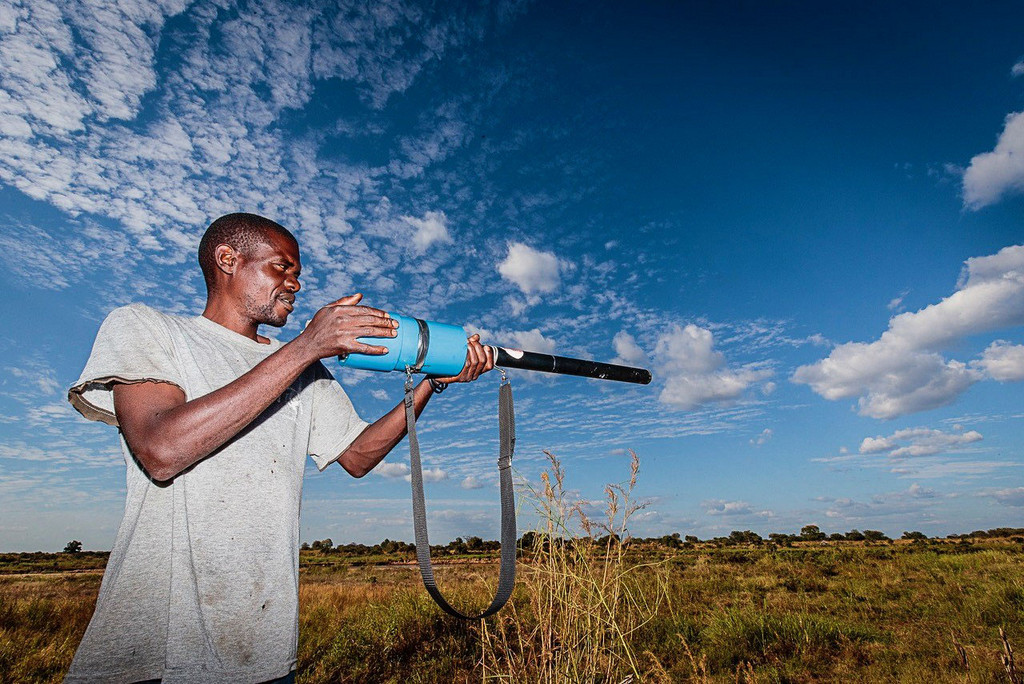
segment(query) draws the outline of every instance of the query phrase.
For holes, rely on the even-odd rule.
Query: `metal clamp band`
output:
[[[419,333],[417,343],[417,355],[415,363],[411,368],[411,372],[420,372],[425,361],[429,348],[430,335],[428,323],[421,319],[416,319],[419,329]]]

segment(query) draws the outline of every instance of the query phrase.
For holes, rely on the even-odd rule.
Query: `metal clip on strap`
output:
[[[511,470],[511,463],[515,445],[515,422],[511,386],[503,374],[503,381],[499,388],[498,410],[500,450],[498,463],[499,469],[501,508],[501,555],[498,585],[495,596],[490,605],[480,615],[466,615],[453,608],[444,598],[437,587],[432,568],[427,530],[421,461],[418,440],[415,428],[416,422],[413,399],[412,369],[406,368],[405,401],[410,454],[413,511],[416,553],[423,582],[427,591],[442,610],[455,617],[468,620],[485,618],[495,613],[505,605],[514,589],[517,534],[514,494]]]

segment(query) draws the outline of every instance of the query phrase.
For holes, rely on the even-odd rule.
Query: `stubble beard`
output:
[[[287,322],[288,314],[282,315],[276,311],[276,299],[270,302],[257,305],[251,302],[246,306],[247,314],[252,320],[256,321],[260,324],[264,324],[279,328],[284,326]]]

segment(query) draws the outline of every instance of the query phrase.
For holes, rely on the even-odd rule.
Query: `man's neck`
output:
[[[207,301],[202,316],[232,331],[263,344],[269,343],[269,339],[257,333],[259,325],[222,299],[210,297]]]

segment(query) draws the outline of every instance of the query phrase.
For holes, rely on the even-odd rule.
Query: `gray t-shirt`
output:
[[[127,495],[125,511],[101,585],[95,612],[71,666],[66,682],[129,682],[158,678],[166,682],[260,682],[286,675],[295,667],[298,635],[298,562],[300,501],[306,454],[323,470],[338,457],[365,428],[344,391],[319,361],[308,368],[261,416],[225,445],[166,484],[152,482],[121,438],[121,447],[127,467]],[[69,400],[85,417],[115,425],[112,391],[114,384],[152,381],[176,384],[191,401],[230,383],[281,347],[280,343],[261,344],[202,317],[169,316],[137,303],[112,311],[102,325],[81,378],[69,392]]]

